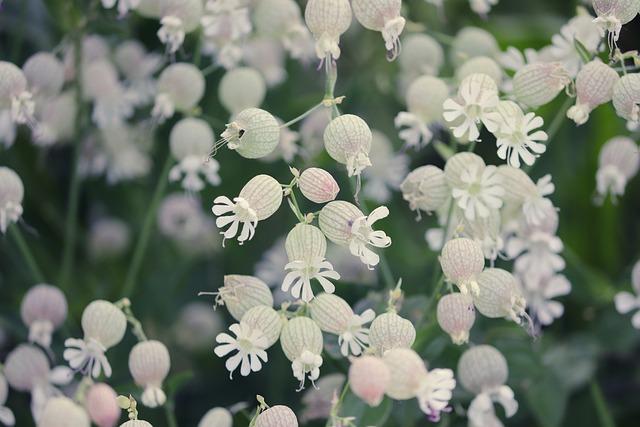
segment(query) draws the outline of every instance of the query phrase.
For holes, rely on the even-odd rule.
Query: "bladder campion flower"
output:
[[[298,427],[298,421],[294,412],[289,407],[282,405],[275,405],[261,412],[256,419],[255,427]]]
[[[29,341],[34,342],[46,348],[50,346],[52,333],[63,324],[67,316],[67,302],[63,292],[56,287],[45,284],[40,284],[31,288],[25,295],[21,304],[20,311],[23,322],[29,327]]]
[[[609,31],[609,40],[610,48],[614,48],[619,37],[622,26],[631,21],[640,13],[640,2],[636,0],[593,0],[592,3],[597,16],[594,22],[602,26],[603,29]]]
[[[259,371],[262,367],[262,362],[267,362],[268,358],[266,351],[268,347],[268,340],[264,333],[259,329],[255,329],[248,325],[241,322],[230,325],[229,329],[235,336],[235,338],[226,333],[221,333],[216,338],[216,342],[220,344],[214,348],[214,352],[219,357],[223,357],[236,350],[236,354],[228,358],[225,364],[226,369],[229,370],[231,379],[235,369],[240,365],[240,372],[242,376],[246,376],[253,372]]]
[[[577,98],[576,105],[570,108],[567,112],[567,117],[573,120],[577,125],[581,125],[587,122],[590,112],[600,105],[607,103],[612,100],[614,87],[618,82],[620,78],[616,71],[598,59],[596,59],[583,66],[578,74],[575,82]]]
[[[224,285],[217,290],[215,304],[225,306],[230,314],[235,320],[240,321],[246,312],[250,309],[257,306],[273,306],[273,296],[268,286],[261,280],[253,276],[239,275],[224,275]],[[206,295],[208,293],[201,293]]]
[[[372,407],[378,406],[382,401],[387,387],[391,380],[391,374],[389,369],[382,359],[374,356],[364,355],[353,360],[350,366],[348,375],[350,387],[353,393]]]
[[[418,211],[418,215],[420,215],[419,211],[424,211],[428,213],[438,210],[443,206],[450,196],[450,190],[445,178],[444,172],[436,166],[428,165],[417,168],[409,173],[402,183],[400,187],[402,191],[404,200],[408,202],[411,210]]]
[[[49,399],[46,403],[38,422],[38,427],[57,427],[62,425],[66,425],[76,427],[90,427],[90,420],[88,415],[84,408],[77,404],[72,400],[63,396],[57,396]]]
[[[308,376],[312,383],[319,378],[320,372],[320,367],[324,361],[321,355],[323,347],[323,341],[322,332],[319,326],[311,319],[307,317],[296,317],[286,322],[282,329],[280,341],[284,354],[292,363],[292,369],[294,377],[300,382],[299,390],[304,389],[305,380]]]
[[[309,200],[320,204],[334,201],[340,189],[336,181],[330,173],[323,169],[313,167],[303,170],[297,181],[297,183],[303,195]]]
[[[117,394],[107,383],[96,383],[90,386],[85,397],[84,406],[91,420],[99,427],[114,427],[121,416],[121,411],[117,403]]]
[[[411,321],[403,318],[394,312],[390,311],[377,316],[371,323],[369,331],[369,341],[372,348],[380,355],[391,349],[400,348],[410,348],[414,343],[416,336],[416,331]]]
[[[468,342],[469,336],[469,332],[475,321],[475,310],[472,297],[461,293],[453,293],[444,296],[438,301],[437,310],[437,319],[438,323],[443,330],[449,334],[454,344],[460,345]]]
[[[17,222],[22,215],[23,211],[22,202],[24,195],[24,187],[21,179],[12,169],[2,166],[0,169],[0,232],[5,233],[10,224]]]
[[[561,62],[539,62],[531,64],[525,66],[516,72],[513,81],[513,93],[518,101],[530,107],[535,108],[546,104],[552,101],[565,87],[571,83],[571,79],[568,72]]]
[[[381,32],[385,43],[385,47],[387,51],[387,58],[394,61],[400,53],[400,37],[405,25],[405,19],[400,15],[402,3],[402,0],[352,0],[353,12],[359,23],[368,29]]]
[[[328,153],[333,159],[342,164],[346,165],[349,176],[360,175],[362,170],[371,165],[368,155],[371,148],[372,137],[372,133],[366,122],[358,116],[350,114],[346,114],[333,119],[326,128],[324,134],[324,144]]]
[[[173,116],[176,111],[183,112],[188,112],[195,108],[202,98],[205,91],[205,81],[201,71],[193,65],[188,63],[173,63],[163,70],[158,79],[157,86],[157,93],[154,106],[152,112],[152,116],[161,122]]]
[[[600,197],[603,198],[609,193],[614,197],[623,195],[625,190],[626,185],[629,179],[636,175],[640,167],[640,149],[636,143],[631,139],[627,137],[614,137],[605,143],[600,152],[599,157],[599,167],[596,175],[597,191]]]
[[[308,0],[305,10],[305,20],[308,27],[316,41],[315,49],[317,57],[322,60],[337,60],[340,56],[339,40],[342,34],[348,30],[352,20],[352,11],[348,0]]]
[[[129,354],[129,370],[136,384],[144,388],[141,398],[142,403],[147,407],[154,408],[163,405],[166,400],[166,396],[162,388],[162,383],[168,374],[170,369],[170,358],[168,350],[164,344],[155,340],[149,340],[140,342],[134,346]]]
[[[247,67],[240,67],[229,71],[223,76],[218,87],[218,97],[222,105],[234,116],[246,109],[258,107],[262,104],[266,91],[266,84],[263,77],[257,70]]]
[[[636,124],[640,122],[640,73],[633,73],[622,76],[614,86],[612,101],[618,115],[619,116],[631,122]]]
[[[234,117],[232,122],[226,125],[226,129],[221,136],[229,149],[237,151],[243,157],[251,159],[264,157],[273,151],[277,146],[280,140],[280,127],[277,120],[267,111],[256,108],[249,108],[242,111]],[[215,146],[214,153],[217,148]]]
[[[475,306],[480,313],[489,318],[507,318],[519,324],[523,324],[523,319],[531,321],[525,311],[526,305],[526,301],[519,290],[515,277],[510,273],[502,269],[494,268],[487,268],[476,277],[480,292],[473,298]]]
[[[35,104],[32,93],[27,90],[28,84],[27,79],[22,71],[16,66],[10,62],[0,61],[0,110],[7,109],[11,111],[11,119],[16,123],[22,124],[34,122],[33,116],[35,112]]]
[[[484,254],[480,245],[473,240],[466,238],[455,238],[445,243],[439,258],[440,264],[446,279],[456,285],[463,294],[469,294],[478,295],[480,292],[478,281],[478,277],[484,268]]]

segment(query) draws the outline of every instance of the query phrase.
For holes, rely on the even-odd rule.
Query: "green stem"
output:
[[[160,202],[166,190],[168,183],[168,177],[173,161],[171,155],[168,154],[161,172],[144,221],[142,230],[137,242],[131,262],[121,292],[121,297],[130,297],[135,289],[136,281],[137,276],[148,245],[156,215]]]
[[[165,403],[164,407],[167,424],[168,427],[176,427],[178,426],[174,411],[174,405],[172,401],[173,400],[167,400]]]
[[[333,422],[336,417],[338,417],[339,410],[341,405],[344,400],[349,389],[350,385],[349,381],[347,380],[344,385],[339,397],[338,401],[334,404],[331,410],[331,413],[328,419],[325,427],[331,427],[335,424]]]
[[[600,425],[604,427],[615,427],[614,419],[609,409],[604,396],[601,388],[595,378],[591,380],[590,387],[591,397],[594,403],[596,411],[600,420]]]
[[[324,104],[321,102],[305,112],[293,119],[281,125],[280,128],[290,127],[292,125],[302,120],[308,116],[320,107],[322,107]]]
[[[291,202],[290,206],[296,217],[300,222],[305,222],[304,216],[301,211],[293,190],[292,188],[291,191],[289,195],[289,199]]]
[[[20,230],[16,224],[12,224],[9,228],[9,233],[15,241],[29,269],[34,280],[38,283],[44,283],[45,281],[44,275],[38,266],[33,255],[28,246]]]

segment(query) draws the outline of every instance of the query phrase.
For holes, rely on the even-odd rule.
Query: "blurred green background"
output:
[[[629,133],[610,105],[596,109],[588,123],[578,128],[566,121],[532,171],[534,180],[550,172],[557,187],[552,199],[560,211],[559,235],[565,244],[566,274],[573,286],[570,296],[562,298],[566,313],[533,342],[521,329],[501,321],[478,321],[472,332],[472,342],[496,345],[508,359],[511,385],[521,406],[515,417],[506,421],[509,426],[605,426],[592,396],[601,389],[617,426],[640,426],[640,332],[632,328],[629,317],[615,313],[612,295],[621,290],[629,290],[631,266],[640,256],[640,178],[631,180],[618,204],[593,205],[595,177],[599,148],[611,137]],[[255,394],[264,395],[268,403],[302,408],[288,362],[277,348],[270,351],[267,368],[246,378],[238,376],[231,382],[222,362],[210,349],[191,355],[173,345],[171,328],[182,305],[198,299],[197,292],[219,288],[224,274],[252,274],[264,251],[289,230],[296,218],[285,208],[258,228],[256,237],[241,247],[231,241],[225,249],[206,257],[190,257],[154,231],[131,301],[149,336],[165,341],[172,350],[172,372],[167,384],[180,426],[194,426],[208,408],[248,401],[253,407]],[[67,336],[80,336],[79,319],[83,308],[94,298],[117,299],[132,253],[98,265],[88,259],[85,240],[91,210],[98,208],[131,224],[134,240],[141,227],[158,174],[168,150],[166,137],[175,119],[159,127],[154,143],[154,170],[146,179],[110,186],[100,179],[85,180],[81,185],[77,258],[67,294],[71,311],[63,332]],[[68,145],[42,150],[29,143],[29,134],[22,128],[18,140],[12,149],[0,152],[0,164],[16,169],[25,183],[24,227],[27,240],[48,280],[56,285],[64,237],[64,218],[67,210],[72,151]],[[424,23],[428,29],[452,35],[467,24],[482,27],[494,34],[503,50],[508,46],[541,48],[575,12],[577,2],[564,0],[501,0],[486,22],[469,11],[466,0],[445,0],[446,21],[441,20],[433,7],[420,0],[404,1],[409,20]],[[364,30],[355,23],[343,38],[336,95],[346,95],[342,110],[362,116],[374,128],[383,132],[401,148],[392,120],[405,107],[396,87],[397,64],[386,62],[379,34]],[[0,13],[0,58],[21,65],[31,53],[52,49],[64,39],[72,1],[5,0]],[[417,311],[426,304],[418,295],[430,292],[437,255],[428,250],[422,235],[436,222],[433,216],[418,222],[398,193],[389,204],[392,215],[380,224],[394,240],[386,252],[394,277],[403,279],[403,288]],[[27,335],[19,316],[19,301],[33,281],[13,241],[5,235],[0,239],[0,319],[10,338],[0,350],[0,360]],[[322,99],[324,77],[321,71],[291,61],[287,62],[288,80],[268,92],[263,108],[288,121]],[[231,151],[221,150],[217,157],[221,164],[222,186],[203,191],[201,200],[207,212],[215,195],[235,195],[249,178],[259,173],[269,173],[282,182],[290,181],[288,167],[281,161],[272,164],[244,160]],[[90,26],[91,31],[104,35],[114,46],[125,38],[138,38],[150,49],[161,51],[155,35],[158,23],[133,16],[119,22],[112,14]],[[427,425],[413,401],[385,403],[372,416],[377,425],[405,427]],[[421,353],[432,366],[455,368],[461,349],[452,347],[445,333],[432,330]],[[127,354],[136,339],[128,333],[125,342],[108,352],[115,374],[110,382],[120,394],[135,390],[127,370]],[[227,115],[216,98],[217,84],[224,71],[218,70],[207,77],[207,93],[202,105],[204,113],[225,123]],[[8,404],[16,413],[19,426],[31,425],[27,395],[11,391]],[[624,29],[619,43],[623,51],[640,48],[640,18]],[[336,292],[353,303],[365,297],[377,287],[340,283]],[[341,198],[352,199],[341,168],[325,156],[315,165],[325,167],[341,178]],[[428,163],[443,165],[431,147],[412,154],[411,168]],[[489,163],[498,164],[493,143],[480,143],[476,150]],[[539,112],[549,124],[563,102],[564,94]],[[142,409],[141,414],[156,426],[165,425],[163,410]],[[346,360],[324,362],[322,374],[347,370]],[[440,425],[466,425],[466,418],[454,415],[444,417]],[[348,396],[344,413],[364,411],[363,406]],[[188,37],[184,48],[188,56],[196,41]],[[53,350],[61,356],[62,340],[57,337]],[[248,425],[244,416],[237,415],[236,426]],[[452,75],[449,63],[442,75]],[[378,291],[386,286],[380,277]],[[468,404],[463,394],[458,403]],[[169,191],[181,191],[176,184]]]

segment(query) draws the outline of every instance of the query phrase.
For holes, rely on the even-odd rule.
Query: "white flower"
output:
[[[251,33],[252,27],[248,8],[243,6],[242,2],[235,0],[208,0],[205,7],[205,13],[201,20],[204,36],[209,39],[223,45],[240,39]]]
[[[373,223],[388,216],[389,212],[388,208],[384,206],[380,206],[373,211],[367,216],[360,217],[355,219],[351,227],[351,236],[349,244],[350,251],[354,256],[358,256],[364,264],[371,268],[379,263],[379,256],[367,247],[367,245],[381,248],[385,248],[391,246],[391,238],[387,236],[385,232],[381,230],[373,231]]]
[[[405,129],[399,131],[399,136],[409,147],[416,148],[421,148],[429,144],[433,137],[433,134],[426,123],[416,115],[409,112],[402,111],[396,116],[394,121],[395,127],[399,129],[405,127]]]
[[[589,52],[595,53],[604,35],[604,31],[593,19],[591,15],[585,14],[574,17],[565,25],[561,28],[560,33],[553,36],[550,52],[554,59],[562,62],[571,76],[575,76],[582,66],[582,61],[580,55],[576,49],[575,44],[576,40],[580,42]]]
[[[232,202],[227,196],[219,196],[214,201],[214,205],[212,208],[213,213],[218,217],[216,220],[216,226],[221,229],[230,225],[226,231],[222,232],[224,239],[229,239],[233,238],[237,235],[240,222],[243,226],[237,241],[241,244],[248,240],[252,240],[258,221],[257,212],[250,207],[248,201],[241,197],[235,197]]]
[[[66,348],[63,355],[64,359],[68,361],[71,368],[82,373],[84,375],[90,375],[94,378],[98,378],[103,370],[106,377],[110,377],[112,372],[111,367],[105,355],[106,348],[98,340],[91,338],[85,340],[73,338],[69,338],[64,343]]]
[[[502,425],[495,413],[493,405],[494,401],[500,403],[504,408],[506,417],[512,417],[517,411],[518,407],[518,403],[514,398],[514,392],[507,386],[504,385],[488,389],[477,395],[471,403],[468,410],[469,424],[477,427],[488,426]]]
[[[300,386],[299,390],[303,389],[306,377],[314,383],[315,380],[319,378],[320,371],[319,369],[323,362],[322,356],[313,353],[308,350],[304,350],[292,363],[292,369],[294,377],[300,381]]]
[[[566,295],[571,292],[571,284],[564,275],[555,275],[551,276],[524,278],[523,283],[523,289],[529,310],[533,318],[542,325],[550,325],[556,318],[560,318],[564,312],[564,307],[562,303],[553,300],[553,298]]]
[[[34,124],[35,103],[33,99],[33,95],[29,92],[24,91],[12,98],[11,105],[11,116],[14,122],[20,124]]]
[[[452,195],[458,205],[464,212],[466,218],[471,221],[477,218],[484,218],[488,217],[491,209],[499,209],[503,203],[501,198],[504,194],[504,190],[501,185],[502,181],[495,166],[487,166],[483,168],[478,164],[470,164],[462,173],[460,177],[463,187],[457,187],[452,189]]]
[[[268,357],[265,350],[268,343],[267,339],[263,332],[257,329],[253,329],[248,325],[241,323],[235,323],[228,328],[236,337],[234,338],[226,333],[222,333],[217,336],[216,340],[220,345],[216,346],[214,350],[215,354],[219,357],[223,357],[232,352],[237,350],[236,354],[227,359],[225,366],[230,372],[230,378],[232,378],[233,371],[240,365],[240,371],[242,376],[247,376],[251,371],[256,372],[260,370],[262,366],[261,360],[267,363]]]
[[[634,310],[638,310],[632,317],[631,322],[634,328],[640,329],[640,261],[635,264],[632,273],[632,287],[635,295],[629,292],[624,291],[616,294],[614,300],[616,309],[619,313],[624,314],[628,313]]]
[[[357,356],[361,355],[364,348],[368,346],[369,342],[369,329],[363,326],[373,321],[376,316],[375,312],[371,308],[358,315],[354,314],[349,323],[345,331],[339,335],[338,340],[342,355],[346,357],[350,354]]]
[[[536,186],[537,194],[526,197],[522,207],[523,213],[528,224],[535,225],[539,225],[548,217],[550,212],[554,209],[553,203],[546,196],[553,194],[555,190],[555,186],[552,181],[552,176],[548,173],[537,181]]]
[[[528,48],[523,50],[522,52],[513,46],[509,46],[505,52],[501,53],[497,59],[499,64],[506,70],[517,71],[524,67],[525,65],[539,62],[538,53],[535,49]]]
[[[160,22],[162,26],[159,31],[158,29],[157,36],[161,42],[166,45],[167,52],[173,54],[182,46],[185,38],[185,32],[182,21],[181,19],[175,16],[164,16]]]
[[[117,7],[120,18],[121,17],[127,14],[129,10],[136,9],[140,3],[141,0],[101,0],[102,4],[105,9],[110,9],[114,7],[117,1],[118,4],[118,7]]]
[[[221,180],[218,174],[219,168],[219,164],[217,160],[209,158],[204,158],[196,156],[186,156],[176,165],[170,170],[169,179],[171,182],[180,181],[183,188],[188,191],[197,192],[201,191],[205,186],[204,182],[200,177],[201,173],[206,181],[213,185],[219,185]]]
[[[498,0],[469,0],[470,4],[470,8],[476,13],[482,16],[484,16],[488,14],[493,6],[497,5]]]
[[[447,122],[457,124],[452,128],[455,138],[461,138],[466,135],[466,140],[471,141],[477,141],[480,134],[478,126],[482,122],[490,132],[494,132],[497,127],[495,123],[489,120],[488,113],[492,112],[498,104],[499,100],[497,87],[492,78],[484,74],[472,74],[464,79],[461,83],[458,92],[458,101],[450,98],[445,101],[443,105],[444,111],[443,116]],[[461,119],[462,123],[458,124]]]
[[[538,141],[545,141],[549,138],[543,130],[535,130],[544,125],[543,119],[532,112],[525,115],[517,104],[509,101],[501,102],[496,112],[493,116],[499,125],[499,127],[495,133],[496,137],[496,143],[498,148],[497,153],[499,158],[506,159],[509,165],[515,167],[520,167],[520,158],[529,166],[533,164],[537,156],[534,154],[543,154],[546,150],[546,146]],[[506,108],[501,108],[504,104]]]
[[[291,270],[285,277],[281,287],[282,291],[288,292],[291,287],[291,293],[294,298],[300,298],[307,303],[312,300],[314,295],[311,286],[311,280],[316,279],[320,284],[326,293],[334,293],[335,287],[328,279],[340,280],[340,276],[333,268],[332,264],[321,257],[314,257],[307,260],[295,260],[285,265],[285,270]]]
[[[559,254],[563,249],[563,244],[560,238],[548,232],[541,230],[534,230],[526,235],[520,236],[514,236],[509,239],[505,246],[505,251],[508,257],[513,258],[517,257],[514,266],[515,272],[522,276],[532,280],[537,277],[549,276],[565,268],[565,262]]]
[[[447,407],[449,402],[452,397],[452,392],[456,384],[452,370],[448,369],[433,369],[427,373],[424,379],[421,380],[416,395],[421,409],[428,417],[429,421],[434,422],[438,422],[440,418],[440,413],[444,411],[447,412]]]

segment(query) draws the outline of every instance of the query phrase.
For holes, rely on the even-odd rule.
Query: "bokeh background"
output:
[[[631,266],[640,256],[640,178],[629,181],[624,198],[598,206],[593,203],[598,150],[612,136],[630,134],[609,104],[596,110],[587,124],[577,128],[566,120],[531,173],[534,180],[550,172],[557,187],[552,199],[560,211],[559,236],[565,244],[566,274],[573,286],[572,293],[562,299],[566,312],[534,342],[517,326],[498,322],[476,322],[471,341],[496,345],[508,359],[511,385],[521,406],[515,417],[506,421],[509,426],[604,426],[593,396],[602,391],[617,426],[640,426],[640,332],[632,328],[629,317],[617,314],[612,303],[615,292],[629,290]],[[179,426],[194,426],[209,408],[247,402],[253,407],[255,394],[262,394],[271,404],[284,403],[298,410],[303,406],[288,362],[279,350],[270,351],[267,368],[249,377],[230,380],[222,362],[213,353],[213,344],[199,352],[189,352],[177,345],[175,326],[181,306],[197,300],[211,304],[211,298],[197,297],[198,291],[212,291],[222,285],[223,274],[252,274],[263,253],[295,223],[295,217],[285,208],[258,228],[256,238],[240,247],[232,241],[225,249],[193,258],[154,230],[132,298],[133,307],[148,335],[170,345],[173,368],[167,383]],[[79,319],[85,304],[96,298],[118,299],[133,248],[117,259],[96,263],[87,256],[87,228],[97,211],[124,219],[131,227],[134,240],[139,233],[168,148],[167,136],[174,120],[159,127],[153,142],[154,171],[144,179],[112,186],[99,179],[88,179],[81,184],[76,263],[66,292],[71,310],[63,331],[64,336],[80,336]],[[24,227],[26,239],[49,282],[56,284],[62,251],[73,151],[70,145],[41,150],[29,143],[29,132],[22,130],[13,149],[0,152],[0,164],[16,169],[25,183]],[[502,0],[485,21],[470,11],[466,0],[445,0],[445,21],[423,0],[405,0],[406,18],[449,36],[468,24],[485,28],[496,37],[501,47],[542,48],[574,13],[579,2],[566,0]],[[394,115],[404,109],[396,81],[398,64],[386,62],[379,34],[365,30],[355,23],[343,38],[336,95],[346,95],[342,110],[362,116],[373,128],[384,132],[399,150],[401,143],[393,126]],[[422,295],[432,290],[436,255],[426,247],[424,232],[435,225],[434,216],[418,221],[397,192],[389,204],[392,215],[380,224],[394,240],[386,253],[394,280],[401,277],[411,315],[419,317],[427,302]],[[64,0],[4,0],[0,14],[0,58],[20,64],[34,52],[53,49],[65,39],[71,2]],[[0,240],[0,325],[6,336],[0,344],[0,360],[27,335],[19,316],[19,302],[33,282],[13,241],[4,235]],[[286,120],[297,116],[322,99],[324,80],[323,72],[289,61],[286,81],[269,91],[263,108]],[[201,193],[203,207],[208,211],[215,195],[235,195],[250,177],[265,172],[285,183],[291,178],[286,164],[246,160],[225,149],[217,154],[223,184]],[[157,23],[134,16],[121,21],[112,17],[91,23],[91,31],[104,36],[114,45],[126,38],[139,39],[150,50],[163,51],[156,38]],[[405,427],[426,425],[414,401],[385,403],[366,417],[379,425]],[[455,368],[461,350],[449,344],[447,335],[436,331],[425,338],[420,353],[434,366]],[[123,343],[108,352],[114,371],[111,383],[120,394],[135,390],[127,370],[127,354],[136,339],[128,333]],[[216,96],[218,82],[224,72],[218,69],[207,77],[207,93],[201,105],[205,113],[223,123],[228,119]],[[353,303],[385,289],[382,276],[372,284],[339,283],[337,293]],[[16,413],[19,426],[31,425],[27,395],[12,391],[8,404]],[[640,17],[624,27],[619,44],[623,50],[640,49]],[[315,163],[337,173],[342,188],[341,197],[350,201],[352,195],[341,168],[325,155]],[[411,154],[411,168],[426,164],[442,165],[442,160],[430,147]],[[538,112],[549,124],[565,100],[561,96]],[[476,150],[489,163],[498,164],[493,143],[479,143]],[[144,417],[156,426],[166,425],[162,410],[143,409]],[[322,373],[346,372],[346,361],[325,360]],[[454,415],[444,417],[439,425],[466,425],[466,418]],[[365,407],[348,397],[344,412],[362,413]],[[187,59],[195,42],[188,37],[182,54]],[[62,340],[58,334],[52,349],[61,356]],[[246,418],[238,413],[235,425],[248,425]],[[218,310],[226,326],[231,322],[224,309]],[[168,192],[180,192],[178,185],[170,185]],[[442,75],[453,73],[449,63]],[[299,159],[294,165],[301,168],[305,164]]]

